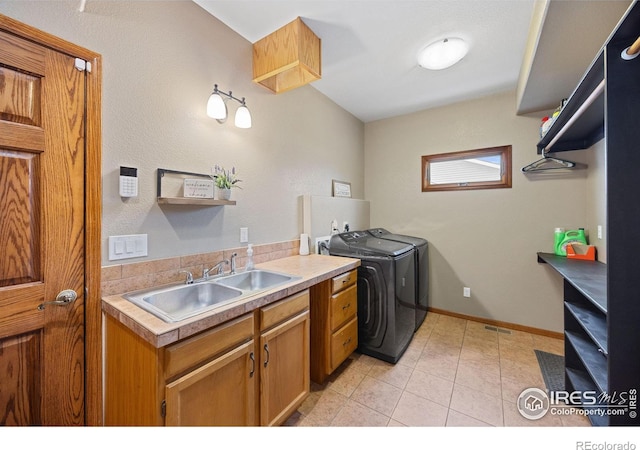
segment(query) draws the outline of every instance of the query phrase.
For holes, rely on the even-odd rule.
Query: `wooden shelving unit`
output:
[[[606,263],[572,260],[550,254],[538,253],[538,260],[552,266],[564,279],[565,371],[565,390],[572,392],[594,391],[615,399],[607,404],[608,416],[589,415],[593,425],[639,425],[637,395],[640,388],[640,359],[637,354],[640,347],[640,297],[637,286],[640,245],[634,234],[640,229],[640,210],[637,206],[640,195],[638,176],[640,169],[640,128],[637,123],[640,112],[640,57],[629,60],[621,58],[622,52],[634,43],[640,33],[640,4],[634,0],[596,57],[553,125],[537,146],[537,151],[554,152],[587,149],[603,138],[606,149],[607,242]],[[627,395],[626,402],[620,398]]]
[[[195,177],[209,180],[212,178],[204,174],[180,171],[157,168],[157,204],[174,205],[184,205],[207,206],[231,206],[236,205],[236,201],[228,200],[222,200],[210,198],[173,197],[164,196],[162,190],[162,183],[163,179],[167,174],[183,178],[191,178]]]

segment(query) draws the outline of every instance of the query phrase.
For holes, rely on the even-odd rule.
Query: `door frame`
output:
[[[102,209],[101,156],[101,99],[102,81],[101,68],[102,58],[99,54],[42,31],[4,15],[0,14],[0,30],[20,37],[48,48],[91,62],[91,72],[86,75],[86,88],[85,185],[85,283],[86,290],[85,301],[85,425],[96,426],[103,424],[102,409],[102,320],[100,283],[101,279],[101,229]]]

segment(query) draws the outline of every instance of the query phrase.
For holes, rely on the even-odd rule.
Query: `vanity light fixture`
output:
[[[227,93],[218,89],[218,85],[214,84],[214,89],[207,102],[207,115],[212,118],[216,119],[220,123],[226,122],[228,111],[225,99],[232,99],[241,104],[236,111],[234,124],[237,128],[251,128],[252,124],[251,115],[246,105],[245,98],[240,99],[233,96],[231,90]]]
[[[428,45],[418,53],[418,63],[421,67],[432,70],[440,70],[450,67],[460,61],[467,53],[469,48],[467,43],[461,38],[453,37],[439,40]]]

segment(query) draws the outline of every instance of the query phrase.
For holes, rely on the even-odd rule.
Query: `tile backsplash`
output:
[[[205,269],[211,267],[223,259],[229,259],[232,253],[237,252],[236,264],[238,269],[244,268],[246,259],[246,247],[238,247],[212,252],[130,263],[103,266],[101,273],[101,296],[114,295],[132,291],[185,280],[186,275],[180,271],[190,271],[196,279],[201,277]],[[255,264],[299,254],[299,239],[294,240],[253,246],[254,251],[253,258]],[[225,271],[230,270],[226,266]]]

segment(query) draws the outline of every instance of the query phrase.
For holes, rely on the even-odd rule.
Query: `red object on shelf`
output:
[[[595,261],[596,251],[596,247],[591,245],[586,245],[574,243],[566,245],[567,258],[573,259],[588,260]]]

